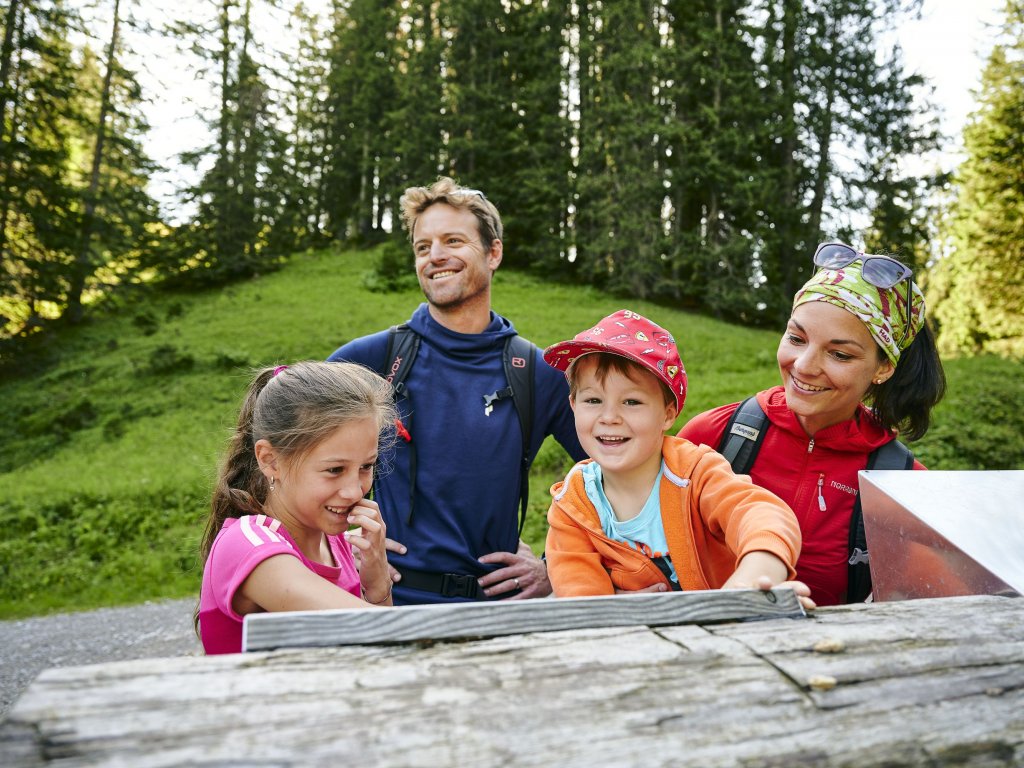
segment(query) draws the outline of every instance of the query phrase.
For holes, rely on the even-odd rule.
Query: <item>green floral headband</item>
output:
[[[890,288],[879,288],[865,279],[862,273],[863,261],[858,260],[840,268],[819,270],[796,294],[792,308],[811,301],[824,301],[846,310],[862,321],[893,365],[897,364],[901,354],[911,343],[924,324],[925,302],[923,294],[914,281],[909,278]],[[910,298],[909,310],[907,304],[908,293]]]

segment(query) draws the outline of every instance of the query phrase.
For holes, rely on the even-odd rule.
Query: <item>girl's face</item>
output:
[[[374,418],[368,417],[341,426],[299,460],[282,467],[279,460],[276,467],[280,470],[276,489],[268,495],[267,513],[281,520],[296,539],[307,535],[320,534],[339,535],[348,529],[349,514],[353,506],[368,493],[372,485],[374,469],[378,453],[378,426]]]
[[[591,354],[576,361],[576,390],[571,402],[574,412],[577,433],[583,448],[601,467],[605,476],[628,476],[643,473],[656,474],[660,466],[664,432],[673,424],[676,416],[675,404],[665,405],[662,386],[653,374],[637,372],[634,380],[614,369],[609,369],[603,381],[596,377],[597,359]]]
[[[878,347],[864,324],[850,312],[824,301],[812,301],[800,305],[794,310],[778,347],[777,358],[788,405],[807,434],[812,436],[821,429],[852,418],[874,380],[888,380],[894,369],[888,358],[880,362]]]

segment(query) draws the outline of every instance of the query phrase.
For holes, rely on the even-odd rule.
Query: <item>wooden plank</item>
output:
[[[254,614],[246,617],[243,634],[243,651],[259,651],[287,647],[318,647],[380,643],[483,638],[529,632],[638,625],[657,626],[788,617],[800,618],[806,615],[791,589],[778,589],[768,593],[757,590],[718,590],[535,600],[408,606],[393,610],[367,609]]]
[[[822,609],[818,615],[836,614],[836,620],[829,623],[827,632],[813,621],[784,633],[765,633],[758,627],[738,625],[711,629],[714,633],[729,637],[769,661],[814,697],[818,706],[834,708],[870,703],[876,709],[910,706],[935,700],[951,689],[962,695],[1001,695],[1007,689],[1024,689],[1024,623],[1019,612],[1006,609],[1010,607],[1024,608],[1024,601],[1008,597],[980,596],[886,603],[852,610]],[[835,679],[835,688],[815,692],[808,683],[813,677]],[[832,647],[835,652],[814,652],[815,647]],[[912,634],[906,631],[908,621],[916,628]],[[943,611],[935,612],[935,605],[942,605]]]
[[[0,764],[14,768],[39,765],[128,765],[141,768],[194,764],[302,766],[356,761],[363,766],[501,765],[506,766],[652,766],[869,768],[896,766],[1019,768],[1024,764],[1024,687],[1018,682],[1024,656],[1006,649],[1024,633],[1024,600],[981,597],[819,610],[809,621],[771,620],[755,623],[580,629],[502,636],[472,641],[293,649],[205,658],[158,659],[48,670],[33,683],[0,726]],[[928,696],[898,696],[899,664],[872,672],[894,642],[912,666],[903,680],[909,688],[939,675]],[[799,677],[811,670],[837,673],[839,684],[832,691],[812,691]],[[916,661],[917,651],[950,653],[958,646],[964,653],[964,668],[949,654],[942,665]],[[813,649],[820,639],[845,639],[844,650],[828,655]],[[875,686],[873,695],[856,695],[835,707],[828,697],[858,691],[858,686]],[[990,687],[982,691],[970,678],[980,673]]]

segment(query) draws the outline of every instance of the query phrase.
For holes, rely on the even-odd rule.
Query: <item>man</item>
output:
[[[491,310],[491,282],[503,255],[502,226],[498,211],[480,192],[460,187],[447,177],[430,186],[407,189],[399,204],[412,243],[418,280],[426,300],[407,323],[422,339],[406,382],[407,396],[399,397],[402,425],[394,454],[386,456],[374,490],[387,526],[389,559],[395,571],[395,605],[481,599],[544,597],[552,592],[545,565],[518,536],[523,434],[513,399],[492,397],[508,386],[503,359],[505,340],[517,333],[511,323]],[[553,435],[575,460],[585,457],[575,432],[565,377],[544,362],[540,349],[534,348],[533,417],[528,459],[531,463],[546,435]],[[359,362],[386,375],[395,361],[387,360],[388,330],[345,343],[328,360]]]

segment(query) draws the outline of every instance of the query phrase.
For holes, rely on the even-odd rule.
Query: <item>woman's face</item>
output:
[[[821,429],[852,418],[874,379],[887,380],[895,370],[887,358],[880,360],[879,349],[865,325],[851,313],[835,305],[821,301],[811,301],[800,305],[794,310],[778,347],[777,358],[788,404],[807,434],[812,436]]]

